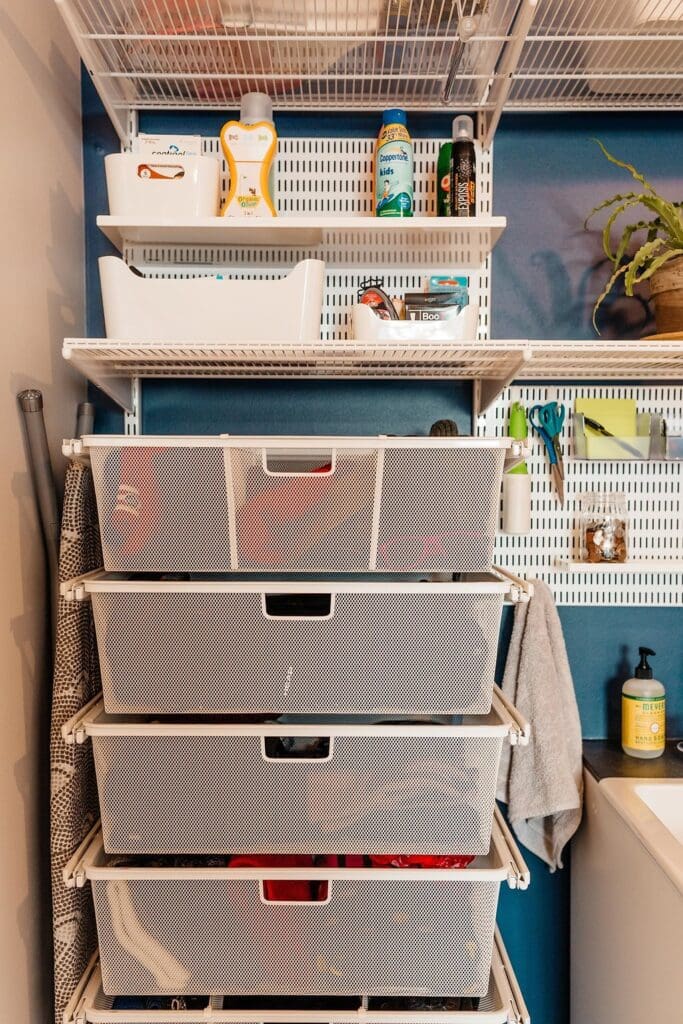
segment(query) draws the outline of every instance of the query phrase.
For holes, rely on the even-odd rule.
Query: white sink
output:
[[[640,839],[678,888],[683,893],[683,780],[622,778],[610,778],[602,781],[599,786],[609,801]]]
[[[683,844],[683,780],[651,780],[635,786],[635,791],[638,797],[645,803],[664,826],[675,836],[679,843]]]

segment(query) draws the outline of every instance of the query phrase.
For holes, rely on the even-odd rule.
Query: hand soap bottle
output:
[[[656,655],[654,651],[646,647],[639,647],[640,661],[635,670],[635,676],[627,680],[622,687],[622,747],[625,753],[633,757],[649,759],[661,756],[665,748],[665,688],[662,683],[653,678],[653,672],[648,662],[648,657]]]
[[[276,216],[276,210],[273,202],[271,168],[277,145],[277,135],[272,118],[272,103],[267,95],[260,93],[249,93],[242,96],[239,121],[229,121],[223,127],[220,134],[221,145],[229,168],[230,189],[221,215],[229,217],[261,217]]]

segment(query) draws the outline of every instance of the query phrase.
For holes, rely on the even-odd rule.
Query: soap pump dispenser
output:
[[[640,661],[636,668],[634,677],[627,680],[622,687],[622,750],[631,757],[650,759],[661,756],[665,748],[665,688],[662,683],[653,678],[653,672],[647,658],[654,656],[656,652],[646,647],[639,647]]]

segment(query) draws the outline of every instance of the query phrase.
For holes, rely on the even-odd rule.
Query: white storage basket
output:
[[[180,1010],[167,1012],[115,1009],[116,997],[106,995],[103,989],[99,957],[94,956],[64,1014],[64,1024],[267,1024],[392,1024],[529,1024],[529,1015],[500,935],[496,928],[489,986],[486,995],[481,997],[476,1011],[461,1009],[414,1009],[414,1001],[407,999],[392,999],[392,1010],[384,1008],[384,1000],[364,1000],[360,997],[349,997],[341,1007],[338,999],[326,1006],[319,998],[298,1000],[295,1006],[268,999],[261,1008],[251,1004],[241,1007],[238,998],[207,997],[207,1007],[199,1012]]]
[[[70,884],[91,883],[96,914],[104,991],[108,994],[351,995],[486,995],[493,954],[495,916],[501,882],[525,889],[529,872],[497,809],[490,853],[465,869],[431,870],[364,868],[266,868],[123,866],[105,855],[100,832],[65,871]],[[285,902],[266,899],[266,881],[317,881],[323,883],[320,900]]]
[[[467,719],[460,725],[408,724],[311,724],[289,723],[231,724],[208,722],[176,723],[143,722],[107,716],[100,701],[65,726],[66,738],[92,739],[98,785],[104,846],[108,853],[159,855],[364,853],[369,854],[481,854],[489,851],[498,769],[503,741],[527,742],[528,726],[496,690],[491,714]]]
[[[353,306],[352,311],[353,334],[356,340],[364,342],[404,342],[412,346],[417,342],[440,344],[475,340],[477,335],[479,307],[475,304],[470,304],[462,309],[450,319],[430,322],[406,320],[383,320],[367,305],[359,303]]]
[[[133,153],[118,153],[107,155],[104,159],[110,215],[146,219],[152,218],[187,219],[214,217],[220,213],[220,162],[216,156],[172,156],[156,158]]]
[[[514,601],[528,598],[529,585],[494,572],[453,583],[404,582],[236,582],[226,579],[146,580],[101,574],[73,583],[67,594],[91,599],[97,635],[105,709],[111,714],[159,714],[163,715],[281,713],[330,714],[486,714],[490,710],[502,605],[506,594]]]
[[[99,258],[99,267],[107,338],[144,342],[182,341],[271,343],[280,340],[311,342],[319,340],[324,281],[324,264],[321,260],[308,259],[298,263],[286,277],[270,281],[230,279],[215,276],[175,279],[143,277],[134,273],[122,259],[110,256]]]
[[[524,449],[512,438],[392,438],[142,437],[91,435],[73,447],[90,453],[99,513],[105,568],[111,571],[160,572],[357,572],[484,571],[490,569],[498,520],[500,487],[506,449],[518,456]]]

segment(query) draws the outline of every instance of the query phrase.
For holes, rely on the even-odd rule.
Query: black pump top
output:
[[[639,647],[640,661],[635,670],[635,678],[640,679],[653,679],[653,671],[647,660],[649,656],[655,656],[656,652],[649,648],[645,647]]]

